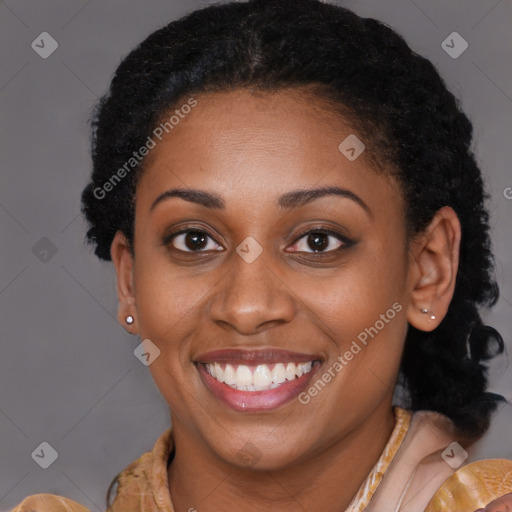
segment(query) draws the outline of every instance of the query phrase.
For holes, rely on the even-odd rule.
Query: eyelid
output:
[[[199,233],[201,237],[207,240],[206,247],[204,247],[199,250],[195,250],[181,249],[177,247],[173,247],[177,250],[188,253],[209,253],[213,251],[218,252],[225,250],[223,246],[215,241],[213,237],[211,237],[208,233],[200,232],[191,229],[190,233]],[[185,239],[188,236],[189,232],[184,232],[186,233],[177,234],[176,237],[177,240],[180,236],[185,237],[182,241],[183,243]],[[215,248],[208,248],[209,244],[214,244]],[[174,241],[174,236],[171,242],[172,244]]]
[[[189,233],[190,232],[198,232],[203,233],[206,235],[218,245],[222,246],[222,243],[218,242],[215,236],[210,233],[205,227],[193,226],[185,226],[178,230],[179,231],[174,231],[168,234],[165,234],[162,240],[162,245],[167,246],[177,237],[180,235]],[[174,248],[175,250],[186,253],[200,253],[206,251],[183,251],[179,249]]]
[[[354,243],[354,241],[334,229],[321,226],[309,228],[299,233],[295,238],[294,243],[298,242],[302,238],[306,235],[308,235],[311,233],[325,233],[326,235],[330,235],[335,237],[346,245],[350,245]]]
[[[306,236],[312,233],[322,233],[336,238],[344,244],[336,250],[312,252],[311,254],[326,254],[333,253],[342,248],[350,248],[355,242],[337,231],[333,229],[322,226],[316,226],[304,230],[297,235],[291,245],[293,245]],[[203,233],[209,237],[215,244],[222,246],[210,232],[204,227],[190,226],[186,226],[176,231],[165,235],[163,239],[162,244],[166,246],[170,244],[174,239],[180,235],[189,233],[190,232],[198,232]],[[172,247],[176,250],[180,252],[193,254],[194,253],[203,253],[208,251],[201,250],[197,251],[185,251]],[[294,252],[303,252],[301,251],[291,251]]]
[[[317,257],[321,255],[331,255],[337,253],[338,251],[352,247],[356,242],[343,235],[334,229],[321,226],[311,227],[303,231],[296,236],[292,244],[292,246],[296,244],[307,235],[315,233],[319,233],[334,237],[342,244],[338,248],[325,251],[314,251],[310,252],[298,251],[287,251],[299,254],[313,254]]]
[[[346,243],[350,243],[352,241],[337,231],[330,228],[319,226],[317,227],[309,228],[305,230],[298,234],[293,243],[297,242],[299,240],[303,237],[308,234],[320,232],[324,234],[332,235],[333,236]]]

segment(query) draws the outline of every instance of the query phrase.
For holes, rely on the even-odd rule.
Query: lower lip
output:
[[[320,366],[320,362],[314,361],[311,371],[298,378],[282,384],[276,388],[263,391],[243,391],[235,389],[213,378],[206,370],[204,364],[196,364],[201,378],[206,387],[217,397],[227,405],[233,409],[240,412],[258,412],[266,410],[272,410],[296,398],[307,386],[309,382]]]

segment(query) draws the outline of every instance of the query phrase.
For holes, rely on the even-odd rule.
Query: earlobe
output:
[[[111,246],[111,257],[115,267],[117,282],[118,306],[118,320],[121,324],[130,334],[138,334],[138,327],[136,317],[135,292],[133,282],[133,255],[128,241],[122,232],[118,231],[114,237]]]
[[[407,312],[408,322],[417,329],[425,331],[432,331],[440,324],[447,312],[454,292],[458,267],[461,232],[460,221],[451,207],[442,207],[436,214],[423,234],[418,236],[411,249],[411,298]]]

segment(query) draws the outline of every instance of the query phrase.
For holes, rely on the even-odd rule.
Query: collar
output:
[[[169,428],[158,437],[151,452],[147,452],[118,475],[116,497],[108,512],[138,512],[142,510],[153,510],[157,512],[174,512],[169,489],[167,467],[169,459],[174,454],[174,441],[172,428]],[[407,434],[411,420],[411,412],[395,406],[394,410],[396,423],[390,438],[377,462],[352,501],[346,512],[358,512],[364,510],[378,488],[381,481]]]

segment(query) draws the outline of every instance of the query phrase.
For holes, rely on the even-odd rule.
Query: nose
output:
[[[256,334],[262,331],[291,321],[295,313],[295,302],[293,293],[284,281],[270,265],[269,258],[263,254],[250,264],[235,252],[232,257],[233,261],[229,272],[219,284],[220,288],[214,297],[210,306],[210,316],[212,320],[224,329],[233,329],[244,335]]]

